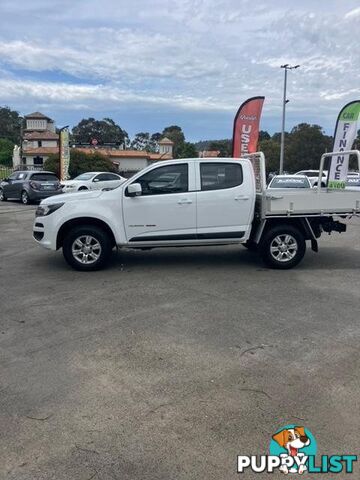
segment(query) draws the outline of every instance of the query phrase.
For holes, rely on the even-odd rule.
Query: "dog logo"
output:
[[[316,441],[309,431],[304,426],[289,425],[278,431],[272,436],[272,440],[270,446],[270,453],[281,457],[281,465],[279,469],[283,474],[294,473],[303,474],[307,469],[306,461],[309,455],[316,455]]]

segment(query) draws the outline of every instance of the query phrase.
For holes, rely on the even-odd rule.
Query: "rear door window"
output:
[[[242,184],[243,180],[242,164],[232,163],[208,163],[202,162],[200,165],[201,187],[202,191],[210,190],[225,189],[234,187]]]
[[[16,180],[25,180],[27,176],[26,172],[19,172],[16,177]]]

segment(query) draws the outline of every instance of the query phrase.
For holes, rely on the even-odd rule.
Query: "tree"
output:
[[[174,125],[167,127],[163,130],[162,135],[163,137],[167,137],[169,139],[174,142],[173,155],[174,158],[179,158],[179,155],[183,147],[185,141],[185,137],[181,127]]]
[[[270,138],[271,139],[266,139],[259,142],[258,149],[265,154],[266,162],[266,173],[268,174],[272,172],[278,172],[279,170],[280,147],[279,143]]]
[[[286,140],[284,156],[284,169],[293,172],[305,169],[318,169],[320,160],[322,154],[327,151],[330,152],[332,149],[332,137],[325,135],[320,125],[312,125],[305,123],[301,123],[292,129]]]
[[[147,132],[140,132],[135,135],[135,136],[133,140],[130,145],[132,149],[143,151],[151,152],[155,153],[158,149],[158,140],[156,140],[158,135],[161,137],[161,134],[155,134],[151,135]]]
[[[16,144],[20,145],[21,130],[23,119],[17,111],[12,111],[9,107],[5,106],[0,108],[0,138],[4,138],[9,140]]]
[[[220,151],[219,157],[231,157],[232,155],[232,140],[230,139],[225,139],[223,140],[219,140],[213,141],[209,143],[208,150],[216,150]]]
[[[117,172],[117,169],[111,161],[102,154],[96,151],[95,153],[88,154],[76,149],[71,149],[70,154],[69,174],[72,179],[82,173],[90,171],[106,171]],[[44,162],[44,169],[47,170],[52,171],[59,176],[59,155],[52,155]]]
[[[178,158],[197,158],[198,156],[198,152],[194,144],[189,142],[184,142],[184,143],[179,153]]]
[[[0,138],[0,165],[5,166],[12,166],[12,158],[14,143],[8,139],[4,138]]]
[[[270,135],[267,131],[260,130],[259,133],[259,141],[266,140],[270,140],[271,136]]]
[[[95,120],[93,117],[81,120],[78,125],[75,126],[72,131],[72,141],[76,144],[88,144],[95,139],[99,144],[110,143],[114,143],[118,145],[125,144],[128,140],[128,133],[125,131],[110,118],[105,118],[102,120]]]

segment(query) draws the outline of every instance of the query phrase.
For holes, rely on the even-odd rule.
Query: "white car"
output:
[[[117,187],[127,179],[117,174],[109,172],[88,172],[79,175],[72,180],[62,181],[61,184],[63,188],[63,193],[67,193],[71,192],[93,190],[101,190],[105,188],[112,189]]]
[[[319,170],[303,170],[294,174],[294,175],[298,175],[307,176],[309,179],[312,187],[317,186],[318,184],[319,174]],[[322,177],[321,186],[326,188],[328,173],[327,169],[322,172]]]
[[[333,219],[334,215],[346,217],[359,212],[360,193],[355,191],[331,192],[323,188],[318,194],[310,188],[298,189],[266,190],[265,175],[266,168],[264,154],[251,159],[227,158],[201,158],[164,161],[150,165],[112,191],[93,191],[59,195],[45,199],[36,210],[33,229],[33,238],[46,249],[56,250],[62,248],[65,259],[75,270],[99,270],[110,260],[112,250],[115,246],[128,248],[145,249],[161,247],[199,246],[244,244],[260,254],[267,266],[284,269],[292,268],[300,262],[306,252],[306,241],[310,241],[312,250],[318,251],[317,241],[323,232],[345,232],[347,225]]]
[[[270,189],[296,188],[312,188],[310,181],[308,177],[304,175],[277,175],[272,178],[267,188]]]
[[[347,178],[346,182],[346,186],[345,188],[349,190],[353,189],[357,190],[360,189],[360,174],[356,172],[349,172]]]

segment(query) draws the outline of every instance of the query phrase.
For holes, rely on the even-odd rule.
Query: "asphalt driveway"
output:
[[[272,433],[287,424],[305,425],[316,437],[320,454],[357,453],[360,442],[359,426],[360,396],[359,314],[360,220],[350,220],[348,233],[322,237],[319,254],[309,251],[298,269],[283,272],[266,269],[254,254],[241,247],[170,249],[114,254],[111,267],[105,271],[90,273],[74,272],[67,267],[60,252],[47,252],[36,245],[30,236],[35,207],[6,202],[0,205],[0,345],[1,349],[0,424],[0,479],[12,480],[215,479],[262,478],[251,473],[236,475],[236,455],[267,454]],[[359,478],[360,465],[355,465],[354,478]],[[348,478],[353,476],[338,474],[336,478]]]

